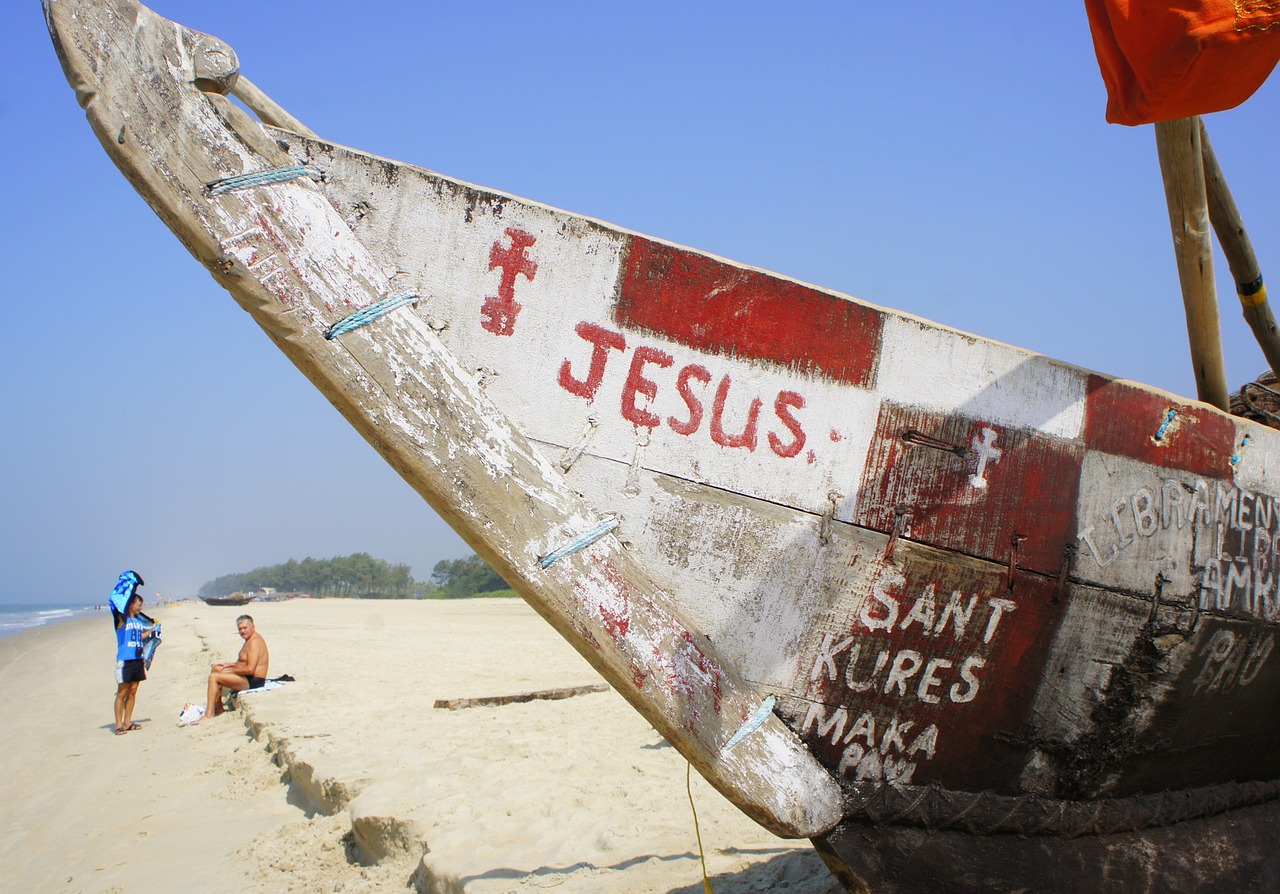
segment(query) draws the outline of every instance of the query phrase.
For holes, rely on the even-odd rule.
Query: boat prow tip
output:
[[[239,62],[234,50],[224,41],[168,20],[135,0],[42,0],[47,27],[66,75],[82,107],[88,109],[104,90],[128,88],[134,90],[142,89],[142,79],[135,74],[141,70],[135,64],[142,33],[148,34],[148,55],[162,54],[169,64],[154,70],[166,71],[174,81],[185,82],[201,92],[228,95],[235,86],[239,75]]]

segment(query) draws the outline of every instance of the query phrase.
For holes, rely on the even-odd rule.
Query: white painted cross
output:
[[[978,456],[978,464],[975,473],[969,477],[970,483],[975,488],[982,489],[986,487],[985,473],[988,462],[995,463],[1002,457],[1003,451],[995,446],[997,432],[990,428],[984,427],[981,431],[981,440],[975,436],[971,441],[971,446]]]

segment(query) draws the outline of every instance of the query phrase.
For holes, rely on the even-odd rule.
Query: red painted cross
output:
[[[536,242],[535,237],[525,231],[515,228],[506,228],[505,235],[511,239],[510,247],[504,247],[499,239],[490,248],[488,270],[503,269],[497,297],[487,296],[481,310],[483,319],[481,324],[484,329],[498,336],[511,336],[514,332],[516,317],[523,306],[515,300],[515,280],[521,274],[531,281],[534,279],[539,265],[529,257],[527,249]]]

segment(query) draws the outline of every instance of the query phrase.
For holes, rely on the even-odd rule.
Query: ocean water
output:
[[[77,618],[103,613],[105,609],[91,606],[25,604],[0,605],[0,637],[14,635],[33,628]]]

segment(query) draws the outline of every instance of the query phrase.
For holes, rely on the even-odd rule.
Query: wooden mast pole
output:
[[[1163,178],[1183,298],[1198,398],[1227,412],[1229,403],[1218,313],[1199,117],[1155,123],[1156,142]]]
[[[1215,155],[1205,125],[1201,119],[1200,134],[1210,220],[1230,267],[1240,301],[1243,315],[1250,326],[1273,373],[1280,375],[1280,328],[1269,304],[1261,270],[1240,214]]]

